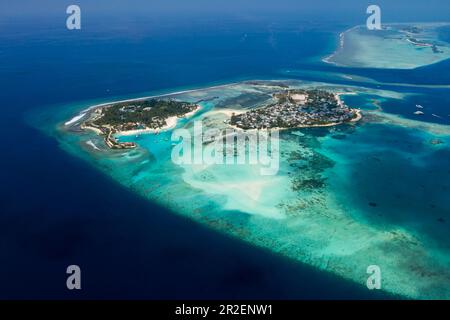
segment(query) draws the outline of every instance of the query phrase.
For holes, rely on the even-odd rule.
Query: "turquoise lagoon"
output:
[[[118,182],[147,198],[211,228],[357,283],[364,287],[368,276],[366,272],[368,265],[379,265],[382,273],[382,290],[401,297],[414,298],[450,298],[450,241],[448,237],[448,224],[450,220],[450,200],[448,196],[450,185],[450,126],[419,121],[383,111],[383,104],[397,102],[410,97],[408,93],[354,86],[295,80],[282,80],[292,88],[305,87],[318,87],[341,93],[344,100],[352,107],[362,108],[364,116],[361,122],[326,128],[309,128],[280,131],[280,169],[276,176],[262,176],[258,165],[175,165],[171,160],[171,131],[159,133],[117,137],[122,141],[135,141],[140,147],[130,151],[115,151],[107,148],[100,137],[92,133],[74,131],[64,123],[77,116],[94,103],[76,104],[58,109],[47,109],[34,118],[34,124],[57,139],[63,149],[88,161]],[[204,128],[227,128],[224,120],[228,119],[232,110],[246,110],[269,102],[272,93],[281,89],[270,81],[255,83],[244,82],[175,93],[170,97],[188,101],[203,101],[201,110],[191,118],[178,120],[177,128],[192,129],[194,121],[201,120]]]

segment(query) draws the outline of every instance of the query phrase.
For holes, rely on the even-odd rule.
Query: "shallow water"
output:
[[[450,57],[450,48],[447,42],[440,40],[440,33],[439,29],[448,25],[442,24],[383,24],[383,30],[367,30],[366,26],[355,27],[342,33],[340,47],[335,53],[327,58],[326,61],[332,63],[342,66],[364,68],[397,69],[413,69],[418,67],[425,66],[445,60]],[[419,33],[402,32],[402,29],[411,26],[421,28]],[[429,47],[418,46],[408,41],[407,38],[429,44]],[[437,45],[438,51],[432,50],[431,45]]]
[[[365,110],[365,116],[360,123],[329,128],[312,128],[282,132],[280,139],[281,160],[277,176],[261,176],[258,166],[196,165],[177,166],[170,160],[171,143],[169,131],[158,134],[118,137],[123,141],[136,141],[141,148],[126,152],[111,151],[103,147],[101,152],[85,144],[86,139],[99,140],[95,135],[81,135],[60,131],[59,140],[73,153],[80,154],[79,145],[85,150],[83,156],[121,183],[147,198],[209,227],[358,283],[365,284],[367,266],[377,264],[383,270],[383,289],[390,293],[412,298],[436,298],[449,296],[448,287],[450,276],[447,267],[450,261],[448,249],[447,222],[450,218],[450,205],[447,194],[450,183],[450,142],[447,126],[410,120],[378,110],[394,98],[399,99],[403,94],[381,90],[336,86],[317,83],[313,85],[341,92],[352,92],[344,97],[349,104],[363,102],[358,106]],[[250,108],[255,102],[252,96],[265,95],[277,89],[263,86],[237,84],[176,95],[178,99],[193,101],[199,97],[217,97],[212,102],[204,103],[202,110],[192,118],[179,121],[177,127],[192,128],[192,121],[201,120],[208,127],[220,127],[227,115],[216,111],[227,108]],[[309,82],[288,81],[291,86],[311,86]],[[58,121],[45,124],[47,128],[54,127]],[[438,138],[442,144],[436,145],[430,142]]]
[[[117,18],[92,17],[80,33],[68,33],[60,15],[38,20],[2,20],[1,82],[4,94],[0,129],[5,152],[1,160],[2,187],[1,220],[2,234],[1,297],[14,298],[236,298],[359,298],[392,297],[386,293],[366,290],[364,264],[379,263],[379,257],[389,256],[386,266],[404,276],[411,272],[413,281],[405,281],[387,272],[387,289],[404,293],[416,285],[422,292],[412,292],[409,296],[448,296],[431,285],[430,290],[422,289],[442,273],[433,269],[448,258],[448,241],[443,233],[449,221],[435,225],[435,217],[448,214],[447,201],[442,197],[446,176],[443,171],[448,160],[447,143],[432,148],[426,143],[431,136],[414,132],[428,132],[444,141],[450,134],[445,121],[430,114],[443,116],[448,108],[449,60],[413,70],[346,68],[320,63],[322,58],[334,52],[339,33],[349,28],[353,23],[320,23],[328,14],[300,20],[298,10],[292,22],[283,18],[229,19],[205,17],[179,19],[138,17]],[[137,140],[156,154],[133,152],[128,154],[93,152],[92,144],[105,151],[102,139],[91,135],[66,134],[54,128],[88,106],[104,102],[260,78],[271,79],[298,78],[313,82],[329,82],[341,86],[362,86],[360,95],[344,97],[353,106],[376,111],[381,103],[384,110],[403,117],[374,114],[369,129],[363,124],[332,132],[327,129],[301,130],[301,134],[285,134],[285,148],[315,151],[310,171],[292,169],[306,164],[286,154],[286,167],[280,171],[285,188],[322,187],[322,195],[304,191],[302,202],[281,212],[292,218],[270,219],[235,209],[251,210],[255,205],[226,200],[234,193],[225,188],[213,194],[191,186],[185,180],[202,185],[203,181],[164,161],[168,147],[161,137],[141,137]],[[410,168],[419,173],[408,178],[412,191],[399,200],[382,192],[383,185],[369,182],[380,178],[385,170],[401,179]],[[83,292],[76,294],[65,289],[65,267],[74,263],[81,264],[85,278]],[[408,252],[408,243],[387,247],[380,230],[388,237],[415,236],[431,258],[424,257],[419,250]],[[351,151],[366,138],[375,147],[370,135],[380,136],[380,150],[387,151],[385,159],[360,146],[356,148],[369,157],[367,162]],[[217,101],[217,109],[240,100],[258,102],[260,96],[233,97],[232,92],[221,91],[223,96],[231,95],[226,102]],[[391,216],[377,216],[389,202],[400,208]],[[413,116],[417,97],[427,110],[423,117]],[[421,215],[406,202],[409,196],[426,211]],[[386,141],[383,128],[400,137],[398,143]],[[408,144],[414,145],[413,162],[403,166],[398,162],[412,155]],[[353,5],[355,23],[360,23],[362,10]],[[359,190],[354,189],[352,176],[360,173]],[[272,192],[269,199],[275,203],[283,192]],[[428,194],[418,194],[422,177]],[[388,189],[393,192],[405,186],[394,182]],[[299,208],[311,208],[301,217],[296,216]],[[334,241],[322,241],[327,231]],[[355,196],[340,192],[338,188],[354,192]],[[280,213],[280,208],[270,208],[269,213]],[[428,176],[434,164],[440,169]],[[401,257],[414,257],[408,264]],[[419,141],[425,142],[423,149],[416,146]],[[433,203],[436,209],[429,210],[426,206]],[[288,74],[282,70],[303,71]],[[271,203],[262,201],[259,209]],[[285,259],[273,251],[293,258]],[[428,262],[438,263],[428,269]],[[225,175],[218,167],[217,175]],[[336,197],[325,198],[323,193]],[[381,239],[377,248],[375,239]]]

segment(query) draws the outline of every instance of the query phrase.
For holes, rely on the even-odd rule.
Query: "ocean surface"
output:
[[[355,282],[272,251],[269,247],[256,246],[188,219],[126,187],[85,159],[71,155],[55,130],[54,120],[69,119],[85,106],[109,101],[211,86],[252,79],[291,79],[331,83],[336,86],[361,86],[368,91],[356,96],[346,96],[345,100],[350,106],[373,109],[373,98],[382,104],[383,112],[399,119],[417,121],[415,104],[423,105],[426,114],[418,120],[444,127],[450,124],[450,71],[450,62],[446,61],[412,70],[395,70],[341,67],[323,63],[321,59],[335,51],[339,43],[339,33],[353,26],[354,22],[348,23],[258,19],[199,19],[194,20],[170,19],[150,23],[145,19],[117,21],[111,24],[89,21],[81,32],[68,32],[60,20],[4,21],[0,33],[0,82],[3,89],[0,127],[4,152],[1,158],[1,215],[0,298],[281,298],[361,298],[365,299],[403,297],[381,291],[369,291],[363,282]],[[350,216],[371,226],[382,228],[400,228],[424,237],[435,247],[448,254],[450,211],[448,192],[450,181],[450,152],[447,132],[443,136],[444,144],[436,147],[428,143],[434,136],[428,132],[370,123],[357,129],[345,128],[331,136],[325,129],[306,132],[309,141],[289,141],[295,143],[321,144],[326,160],[318,165],[328,166],[330,160],[336,167],[328,178],[330,188],[346,191],[335,194]],[[74,293],[65,288],[65,267],[75,263],[82,268],[83,290]],[[450,30],[443,28],[440,32],[441,40],[449,39]],[[445,254],[442,259],[444,266],[449,257]]]

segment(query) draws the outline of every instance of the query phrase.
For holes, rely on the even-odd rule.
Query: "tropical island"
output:
[[[273,93],[270,104],[254,108],[239,114],[233,113],[227,122],[235,128],[246,130],[255,129],[282,129],[308,127],[334,126],[347,122],[353,122],[361,119],[361,112],[357,109],[352,109],[345,105],[340,98],[339,94],[318,89],[286,89],[283,85],[284,90]],[[176,125],[178,118],[186,117],[196,112],[200,107],[197,102],[193,103],[158,97],[160,98],[139,99],[129,100],[92,107],[87,113],[79,126],[80,130],[90,130],[104,137],[105,144],[112,149],[132,149],[137,147],[136,142],[120,142],[115,136],[120,135],[137,135],[143,133],[155,133],[172,128]],[[65,124],[72,124],[71,120]]]
[[[391,24],[384,24],[382,30],[373,31],[368,29],[365,25],[353,27],[345,31],[340,34],[340,44],[338,49],[333,53],[323,59],[324,62],[346,67],[365,68],[404,69],[413,69],[425,66],[446,60],[450,58],[450,44],[441,35],[444,29],[448,27],[448,23],[395,23]]]
[[[101,135],[105,136],[105,143],[112,149],[128,149],[135,148],[136,144],[132,142],[120,142],[115,138],[114,134],[135,134],[153,132],[157,133],[161,130],[167,129],[175,126],[178,118],[184,117],[196,111],[200,108],[197,104],[179,101],[172,99],[161,99],[153,98],[147,100],[122,102],[103,106],[96,108],[89,114],[88,119],[81,124],[80,128],[84,130],[91,130]]]
[[[314,89],[311,90],[300,89],[286,90],[282,92],[273,94],[273,98],[278,102],[263,107],[248,111],[239,115],[233,114],[230,121],[230,124],[241,129],[247,130],[252,129],[279,129],[324,126],[331,126],[353,121],[357,121],[361,119],[361,115],[360,110],[347,107],[341,100],[338,94],[327,92],[329,91]]]
[[[366,266],[378,263],[383,265],[383,291],[410,298],[440,298],[449,296],[448,254],[443,246],[435,246],[435,238],[388,222],[385,217],[392,213],[390,206],[393,194],[400,193],[395,198],[395,211],[409,217],[412,211],[418,224],[432,227],[438,236],[445,235],[448,219],[439,209],[448,187],[447,179],[437,188],[433,182],[447,174],[446,163],[438,160],[450,145],[450,126],[408,119],[383,111],[384,102],[408,98],[407,92],[295,80],[273,81],[256,80],[175,93],[157,97],[147,97],[92,106],[85,105],[74,115],[72,109],[59,113],[51,109],[39,112],[34,120],[45,130],[52,128],[54,135],[64,146],[71,145],[80,154],[120,183],[179,214],[219,231],[282,254],[295,260],[365,285]],[[170,133],[135,136],[144,127],[157,131],[168,127],[172,118],[184,115],[202,102],[203,111],[182,125],[194,135],[195,121],[202,121],[204,130],[214,129],[219,137],[225,135],[232,121],[236,132],[230,133],[237,146],[239,140],[233,137],[242,127],[278,128],[328,126],[355,121],[361,117],[361,112],[348,106],[341,98],[350,94],[359,95],[352,103],[362,104],[366,126],[345,125],[321,130],[287,130],[275,138],[278,148],[280,169],[275,176],[262,175],[260,169],[269,167],[263,162],[250,163],[249,148],[245,147],[245,163],[240,165],[238,148],[222,148],[224,155],[233,155],[234,164],[213,165],[175,164],[171,155],[175,146]],[[180,111],[163,113],[162,121],[152,117],[148,123],[137,115],[148,99],[163,99],[162,106],[172,99],[179,102]],[[130,144],[118,144],[112,148],[130,148],[137,143],[140,147],[128,153],[98,148],[109,135]],[[417,153],[418,160],[436,154],[437,160],[429,163],[436,169],[406,160]],[[207,136],[195,135],[206,146],[200,151],[219,151]],[[424,201],[420,196],[425,190],[429,194],[439,191],[443,196]],[[412,99],[411,110],[421,110],[422,106]],[[100,136],[87,135],[82,128],[97,131]],[[435,216],[423,215],[424,210],[435,211]],[[181,100],[192,102],[183,108]],[[122,140],[122,136],[127,133],[132,136]],[[414,144],[421,148],[404,148]],[[127,122],[134,122],[128,129]]]

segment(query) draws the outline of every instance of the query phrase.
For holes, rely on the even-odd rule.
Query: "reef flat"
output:
[[[356,26],[340,34],[340,43],[338,49],[331,55],[323,59],[323,61],[341,66],[363,68],[404,69],[411,69],[436,63],[450,58],[450,44],[444,41],[439,38],[439,29],[449,25],[445,23],[419,23],[415,24],[384,24],[381,30],[368,30],[366,26]]]
[[[157,132],[171,128],[176,125],[177,118],[189,116],[199,109],[198,105],[173,100],[157,99],[154,98],[150,99],[140,99],[103,105],[91,108],[82,118],[80,115],[65,123],[67,127],[83,119],[78,128],[82,130],[90,130],[105,137],[105,144],[112,149],[131,149],[136,147],[136,144],[132,142],[119,142],[114,135],[124,135]]]
[[[83,122],[88,104],[60,115],[50,111],[45,115],[47,131],[51,131],[65,150],[88,161],[117,181],[145,197],[209,227],[307,264],[365,286],[368,275],[366,270],[369,265],[379,265],[382,272],[382,291],[410,298],[450,298],[449,286],[450,282],[450,245],[446,232],[450,218],[450,205],[446,191],[450,186],[450,131],[449,126],[422,122],[383,112],[383,103],[392,99],[401,100],[404,94],[390,91],[290,80],[278,81],[252,81],[176,93],[169,98],[189,103],[197,103],[202,108],[190,118],[180,118],[175,127],[158,133],[143,133],[135,135],[116,135],[121,142],[136,143],[137,148],[117,150],[109,149],[98,134],[76,129]],[[182,128],[194,133],[194,121],[201,121],[205,129],[226,130],[233,114],[240,114],[272,104],[276,93],[286,90],[323,90],[339,95],[350,108],[361,108],[364,116],[360,121],[343,123],[332,127],[297,128],[279,132],[280,168],[276,176],[260,175],[261,164],[228,165],[224,164],[174,164],[171,158],[173,143],[171,139],[172,129]],[[352,104],[357,97],[358,105]]]

